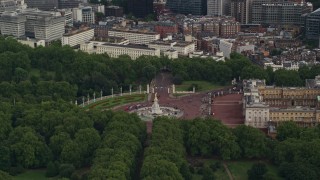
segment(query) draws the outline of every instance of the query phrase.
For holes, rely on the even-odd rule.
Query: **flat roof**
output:
[[[116,47],[129,48],[141,49],[148,50],[156,50],[153,48],[148,48],[147,46],[143,45],[134,44],[122,45],[109,43],[105,43],[101,45],[108,46],[112,46]]]

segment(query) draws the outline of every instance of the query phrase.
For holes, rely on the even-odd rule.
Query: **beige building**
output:
[[[289,121],[293,121],[303,126],[314,126],[320,123],[320,88],[318,88],[318,84],[320,84],[320,76],[317,76],[315,80],[306,80],[308,89],[303,87],[297,88],[287,88],[268,86],[265,85],[265,81],[259,80],[243,80],[244,89],[243,87],[244,94],[243,103],[243,112],[245,116],[245,124],[258,128],[266,128],[272,126],[277,126],[280,122]]]
[[[164,52],[170,49],[176,50],[177,51],[179,55],[185,55],[185,56],[195,51],[195,44],[194,42],[176,41],[169,40],[167,41],[162,41],[158,40],[160,41],[154,41],[149,43],[148,46],[150,48],[160,49],[160,51]]]
[[[44,40],[40,40],[28,38],[19,38],[18,41],[19,42],[23,44],[27,45],[33,48],[35,48],[41,46],[45,47],[45,45],[46,45]]]
[[[69,32],[69,33],[64,34],[61,40],[62,46],[67,45],[73,47],[90,40],[94,37],[94,29],[88,28],[90,27],[87,27],[83,28]]]
[[[121,37],[129,40],[130,43],[135,44],[147,44],[153,41],[159,40],[160,38],[160,34],[154,32],[140,31],[127,30],[117,29],[113,29],[108,31],[108,35],[110,36]]]
[[[111,57],[116,58],[120,56],[121,55],[127,55],[131,57],[134,60],[143,55],[154,56],[160,57],[160,50],[158,49],[149,48],[145,46],[137,45],[131,45],[133,44],[126,45],[118,44],[104,43],[106,42],[101,43],[89,42],[85,42],[87,43],[82,43],[80,46],[80,50],[84,51],[85,52],[98,54],[102,54],[106,53],[107,54]]]

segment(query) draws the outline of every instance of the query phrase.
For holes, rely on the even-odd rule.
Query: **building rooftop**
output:
[[[152,50],[156,50],[153,48],[148,48],[148,47],[144,45],[132,44],[125,45],[113,44],[109,43],[105,43],[101,45],[108,46],[120,47],[127,48],[133,48],[137,49]]]
[[[70,36],[74,35],[87,31],[91,30],[91,28],[89,27],[83,27],[79,29],[72,30],[69,32],[64,34],[63,36],[67,37]]]
[[[159,35],[158,33],[150,31],[137,29],[138,30],[121,29],[117,28],[119,29],[112,29],[108,30],[111,31],[123,32],[132,33],[143,34],[152,35]]]

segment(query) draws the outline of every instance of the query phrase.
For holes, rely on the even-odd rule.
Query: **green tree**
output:
[[[299,138],[300,132],[301,132],[301,128],[295,123],[291,121],[287,121],[289,122],[284,122],[280,124],[277,128],[277,134],[276,138],[280,141],[287,140],[285,139],[292,138]]]
[[[12,180],[13,179],[12,176],[11,176],[7,173],[3,171],[0,170],[0,179],[7,180]]]
[[[260,158],[265,156],[266,154],[266,143],[265,139],[266,139],[265,135],[259,130],[249,126],[242,125],[236,127],[233,132],[234,133],[236,137],[236,141],[240,147],[242,153],[242,157],[249,158]]]
[[[46,177],[54,177],[58,175],[59,173],[58,165],[56,163],[50,162],[49,162],[47,166],[46,175]]]
[[[295,162],[293,163],[284,163],[280,165],[279,170],[281,176],[289,180],[304,180],[306,179],[311,180],[315,180],[319,179],[320,176],[319,175],[318,168],[313,166],[312,165],[300,162]]]
[[[13,156],[17,164],[21,164],[22,166],[27,168],[32,167],[34,168],[41,167],[45,166],[47,162],[51,160],[52,156],[50,149],[48,148],[43,139],[42,139],[38,136],[36,134],[33,129],[32,129],[28,127],[17,127],[11,132],[9,136],[10,148]]]
[[[71,164],[61,164],[59,168],[59,176],[63,178],[70,178],[70,177],[75,170],[75,167]]]
[[[248,179],[251,180],[264,179],[264,175],[266,174],[267,170],[266,165],[263,163],[256,163],[250,168],[252,169],[249,169],[247,173],[248,175]]]

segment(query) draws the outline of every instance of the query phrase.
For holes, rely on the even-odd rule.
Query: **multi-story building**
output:
[[[28,9],[24,11],[21,14],[26,17],[26,21],[25,26],[26,36],[28,37],[45,40],[47,44],[55,40],[60,40],[65,32],[65,17],[61,16],[61,13],[59,12],[42,11],[35,9]]]
[[[167,0],[166,6],[172,11],[176,13],[186,14],[199,15],[206,15],[207,13],[207,1],[205,0]]]
[[[219,43],[219,48],[222,53],[223,51],[223,56],[227,58],[230,58],[230,54],[232,53],[233,44],[235,41],[235,39],[221,39]]]
[[[18,38],[18,42],[22,43],[23,44],[27,45],[32,48],[35,48],[40,46],[45,47],[45,42],[44,40],[40,40],[27,38]]]
[[[85,7],[73,8],[72,13],[73,11],[73,16],[74,22],[79,22],[83,23],[94,24],[95,22],[95,14],[92,8],[93,7],[87,6]]]
[[[271,126],[269,125],[275,126],[284,121],[293,121],[304,126],[313,126],[320,123],[320,112],[319,108],[320,102],[320,76],[318,76],[313,80],[306,80],[306,87],[294,88],[286,88],[270,86],[266,86],[264,80],[243,80],[244,105],[245,124],[259,128],[265,128]]]
[[[18,14],[19,13],[13,12],[5,12],[1,15],[0,20],[0,31],[2,35],[11,35],[16,37],[20,37],[25,36],[25,29],[26,17]]]
[[[84,51],[85,52],[99,54],[107,54],[111,57],[116,58],[120,56],[121,55],[127,55],[129,56],[134,60],[143,55],[154,56],[160,57],[160,50],[158,49],[149,48],[145,46],[140,45],[136,45],[128,44],[130,45],[114,44],[108,43],[102,42],[104,43],[88,42],[87,42],[80,45],[80,50]]]
[[[170,41],[154,41],[149,43],[148,46],[150,48],[160,49],[160,51],[165,52],[168,50],[172,49],[177,51],[179,55],[183,55],[185,56],[195,51],[195,44],[194,42],[176,41],[168,40]]]
[[[58,5],[59,9],[63,9],[74,8],[78,7],[81,2],[82,4],[82,1],[80,0],[58,0]]]
[[[105,10],[105,15],[108,16],[123,17],[123,8],[118,6],[107,6]]]
[[[168,34],[177,34],[178,32],[178,26],[177,24],[170,21],[167,21],[163,22],[157,22],[155,26],[154,27],[155,32],[159,33],[161,38],[165,38]]]
[[[64,34],[61,40],[62,46],[64,45],[68,45],[72,47],[74,47],[90,40],[94,37],[94,29],[92,29],[88,27],[83,27],[85,28],[82,28],[68,32],[69,33]]]
[[[307,13],[310,13],[312,8],[312,4],[310,3],[303,3],[285,2],[281,2],[283,3],[278,2],[278,3],[258,4],[252,7],[252,17],[251,19],[252,23],[257,24],[261,24],[282,25],[304,25],[305,21],[303,15]]]
[[[317,39],[317,41],[320,37],[320,8],[316,10],[308,15],[306,19],[305,31],[306,33],[306,38],[311,39]]]
[[[134,15],[136,17],[141,18],[145,18],[148,14],[152,14],[153,12],[153,0],[129,0],[128,3],[128,11]]]
[[[233,37],[239,33],[240,31],[240,27],[241,27],[239,22],[233,21],[222,21],[220,24],[220,34],[218,34],[222,37]]]
[[[72,27],[73,27],[73,19],[72,10],[70,9],[58,9],[58,13],[59,11],[64,18],[65,16],[65,26]]]
[[[160,39],[160,34],[154,32],[144,31],[125,30],[119,29],[111,29],[113,30],[109,30],[108,33],[109,36],[122,37],[129,40],[131,42],[129,43],[138,44],[147,44],[153,41]]]
[[[56,8],[58,8],[58,0],[25,0],[25,2],[29,8],[37,8],[41,10],[46,10],[44,11],[52,10]]]
[[[217,16],[228,15],[229,13],[229,6],[231,1],[229,0],[207,0],[207,15],[212,15]]]
[[[230,5],[230,15],[233,17],[235,17],[236,21],[240,22],[242,24],[248,24],[249,22],[249,16],[250,4],[252,0],[231,0]]]
[[[0,15],[2,12],[9,11],[14,11],[17,7],[17,6],[14,0],[0,0]]]
[[[260,97],[258,88],[263,87],[266,85],[264,80],[244,80],[243,83],[243,91],[244,95],[243,100],[243,108],[244,112],[243,113],[245,117],[245,124],[249,126],[252,126],[258,128],[266,128],[268,124],[267,124],[269,120],[269,105],[263,102],[262,101],[261,97]]]

